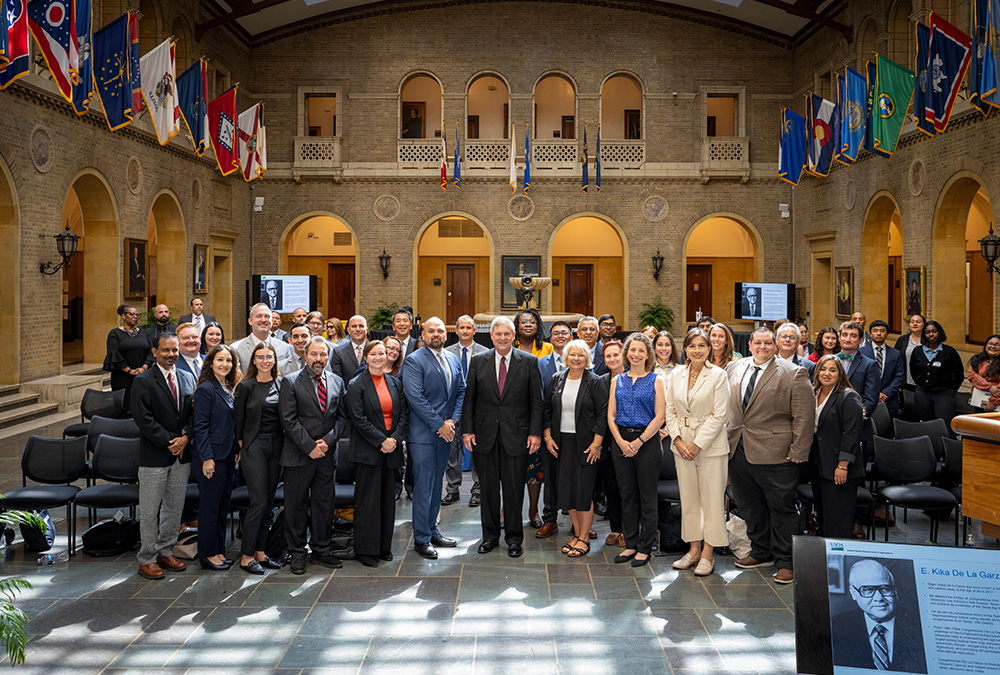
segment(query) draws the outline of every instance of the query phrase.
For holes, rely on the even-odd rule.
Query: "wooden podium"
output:
[[[962,498],[964,515],[982,521],[982,532],[984,536],[1000,538],[1000,442],[1000,413],[985,413],[980,414],[957,416],[952,420],[952,429],[963,437],[963,483]]]

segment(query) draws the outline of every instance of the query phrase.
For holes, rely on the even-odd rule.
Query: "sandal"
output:
[[[562,547],[561,552],[568,555],[574,548],[572,544],[579,539],[574,536],[571,540]]]
[[[605,544],[611,546],[619,546],[624,547],[624,536],[620,533],[612,532],[606,537]]]
[[[587,555],[590,551],[590,547],[589,542],[577,539],[580,543],[586,546],[585,549],[577,547],[571,547],[569,553],[568,551],[567,556],[572,558],[577,557],[581,557]]]

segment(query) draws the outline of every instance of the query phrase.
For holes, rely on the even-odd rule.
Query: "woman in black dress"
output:
[[[138,327],[140,312],[132,305],[122,305],[117,308],[117,313],[121,318],[121,324],[110,331],[107,338],[107,351],[103,369],[110,372],[111,385],[112,391],[125,389],[124,400],[124,411],[129,414],[131,389],[135,377],[149,368],[151,361],[151,345],[147,332]]]
[[[249,505],[242,529],[240,568],[251,574],[264,574],[264,569],[280,569],[281,565],[267,557],[265,550],[274,498],[281,471],[280,460],[283,443],[283,433],[278,406],[280,380],[275,349],[270,344],[261,342],[252,351],[246,377],[236,386],[234,403],[235,435],[241,449],[240,467],[249,493]]]

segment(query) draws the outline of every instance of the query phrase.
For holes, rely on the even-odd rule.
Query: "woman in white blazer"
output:
[[[682,538],[690,544],[690,551],[672,565],[676,569],[686,569],[695,566],[695,575],[708,576],[714,569],[714,548],[729,544],[725,524],[724,499],[729,451],[728,437],[725,431],[728,414],[730,390],[725,369],[708,363],[711,347],[707,334],[702,329],[694,328],[688,332],[683,343],[687,364],[673,369],[670,374],[665,416],[676,464],[682,511]]]

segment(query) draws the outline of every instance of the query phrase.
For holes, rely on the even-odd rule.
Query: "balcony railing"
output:
[[[463,149],[463,166],[468,169],[501,169],[509,167],[510,140],[467,140]]]
[[[645,161],[645,140],[609,140],[601,139],[601,160],[603,168],[639,169]]]
[[[702,141],[701,164],[701,181],[706,184],[711,178],[738,178],[744,183],[748,181],[750,176],[749,141],[748,137],[704,137]]]
[[[441,166],[442,150],[442,139],[397,139],[397,162],[402,166],[410,168],[434,168]]]
[[[579,141],[575,139],[565,139],[563,140],[553,140],[533,141],[531,146],[532,154],[532,167],[540,169],[563,169],[574,170],[578,168],[582,159]]]
[[[323,137],[310,136],[306,137],[294,137],[294,151],[293,176],[297,179],[303,176],[333,176],[338,180],[342,175],[341,146],[341,137]]]

